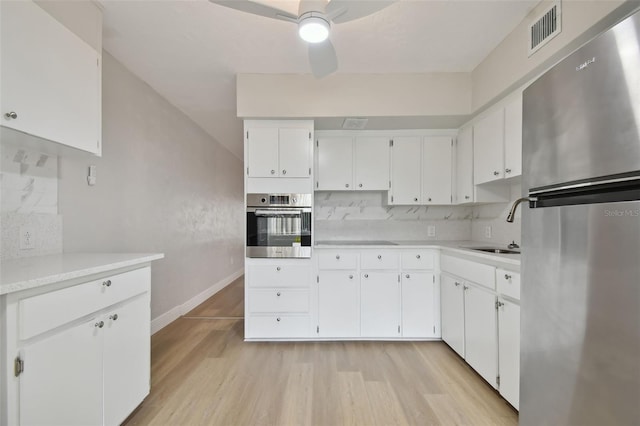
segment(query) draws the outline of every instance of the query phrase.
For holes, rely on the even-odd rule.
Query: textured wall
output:
[[[60,158],[59,208],[64,220],[64,252],[164,252],[165,259],[154,263],[152,279],[152,319],[185,302],[214,284],[243,268],[243,167],[241,162],[188,118],[108,54],[103,51],[103,157]],[[87,168],[91,163],[97,165],[97,185],[88,187],[86,179]]]

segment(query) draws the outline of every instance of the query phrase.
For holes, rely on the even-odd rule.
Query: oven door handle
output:
[[[302,210],[255,210],[254,214],[256,215],[254,216],[298,216],[304,213]]]

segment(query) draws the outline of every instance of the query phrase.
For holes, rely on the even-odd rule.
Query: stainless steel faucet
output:
[[[512,223],[514,222],[515,213],[519,204],[525,201],[529,202],[533,202],[537,201],[537,198],[533,197],[524,197],[517,199],[513,204],[509,213],[507,217],[507,222]]]

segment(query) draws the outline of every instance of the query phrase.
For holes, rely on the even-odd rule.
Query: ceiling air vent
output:
[[[528,56],[532,55],[551,40],[554,37],[561,32],[561,2],[557,1],[531,24],[529,30],[529,35]]]
[[[366,118],[345,118],[345,119],[342,126],[343,129],[354,130],[361,130],[365,129],[368,119]]]

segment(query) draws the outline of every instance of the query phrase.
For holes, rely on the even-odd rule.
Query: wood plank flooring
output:
[[[127,425],[457,425],[518,425],[517,413],[443,342],[308,342],[248,343],[243,341],[243,321],[239,319],[215,319],[242,316],[243,283],[241,278],[192,311],[155,334],[152,339],[151,393],[127,421]]]

